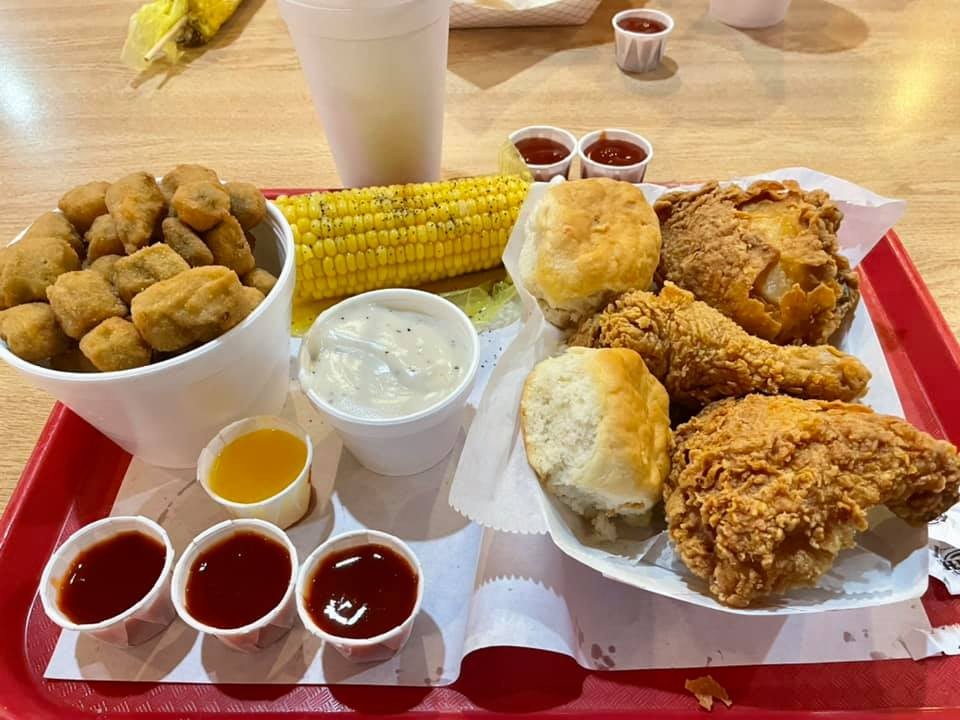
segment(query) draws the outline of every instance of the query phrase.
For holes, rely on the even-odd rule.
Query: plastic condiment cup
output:
[[[272,523],[255,519],[237,519],[224,521],[207,529],[195,537],[183,553],[173,571],[171,595],[176,612],[186,624],[199,632],[213,636],[230,648],[249,653],[256,652],[268,646],[287,633],[295,621],[296,609],[294,594],[298,570],[297,550],[286,533]],[[254,531],[280,543],[288,550],[291,564],[291,578],[282,599],[270,612],[247,625],[232,629],[216,628],[201,622],[192,616],[186,607],[186,588],[192,566],[200,553],[237,533]],[[249,582],[257,582],[256,574],[250,573]]]
[[[296,249],[288,222],[273,203],[267,202],[267,219],[255,228],[257,265],[279,274],[277,284],[253,312],[229,332],[193,350],[161,362],[130,370],[96,373],[63,372],[36,365],[17,357],[0,340],[0,357],[33,384],[49,393],[130,453],[151,464],[164,467],[193,468],[204,445],[224,425],[244,417],[280,412],[286,400],[289,387],[289,346]]]
[[[568,149],[568,155],[560,161],[550,164],[534,164],[524,161],[535,180],[545,182],[558,175],[568,178],[571,165],[577,149],[577,139],[572,133],[565,129],[557,127],[544,125],[528,126],[515,131],[509,135],[509,141],[515,145],[520,140],[531,138],[542,138],[556,141]]]
[[[40,599],[46,615],[62,629],[84,633],[108,643],[122,647],[138,645],[155,636],[171,623],[176,614],[170,595],[171,578],[174,562],[174,550],[166,531],[155,522],[142,516],[116,516],[101,519],[85,526],[74,533],[55,551],[48,561],[42,574],[39,589]],[[120,614],[97,623],[79,624],[72,621],[60,610],[58,597],[60,588],[78,555],[82,552],[121,533],[130,531],[138,531],[161,542],[165,549],[165,558],[161,573],[152,587],[142,599]]]
[[[633,132],[622,129],[607,129],[590,132],[581,138],[578,145],[578,154],[581,165],[581,177],[585,178],[594,177],[606,177],[633,183],[638,183],[643,181],[647,167],[653,157],[653,147],[647,139]],[[624,140],[639,146],[645,150],[646,158],[641,162],[625,166],[616,166],[603,164],[590,159],[586,153],[589,148],[601,138],[620,140]]]
[[[332,152],[341,181],[348,187],[395,184],[439,180],[449,28],[450,0],[277,0],[278,10],[286,22]]]
[[[659,66],[665,51],[667,37],[674,30],[674,22],[671,16],[661,11],[645,9],[628,9],[615,14],[612,21],[615,32],[615,51],[617,64],[623,71],[640,73],[653,71]],[[619,25],[620,21],[627,18],[642,18],[656,21],[664,25],[665,29],[657,33],[643,33],[626,30]]]
[[[443,298],[420,290],[402,289],[387,289],[363,293],[336,304],[319,315],[304,338],[299,355],[299,379],[301,388],[313,405],[336,430],[346,446],[362,465],[379,474],[393,476],[416,474],[435,465],[449,453],[455,444],[460,431],[465,407],[474,384],[479,363],[479,345],[476,332],[469,318],[457,307]],[[470,356],[469,367],[458,385],[441,401],[416,413],[394,418],[374,418],[352,415],[330,404],[310,387],[310,364],[320,348],[319,328],[350,306],[376,302],[388,303],[392,308],[423,313],[434,317],[448,325],[450,334],[467,344]]]
[[[769,27],[778,24],[785,19],[791,0],[710,0],[709,15],[715,19],[732,27],[748,29]]]
[[[206,493],[234,518],[251,518],[264,520],[284,529],[299,521],[308,511],[310,499],[313,450],[311,437],[298,425],[281,417],[268,415],[243,419],[229,425],[218,433],[202,451],[197,464],[197,478]],[[210,485],[210,477],[216,460],[225,447],[238,438],[261,429],[274,429],[287,432],[302,441],[307,449],[305,462],[296,478],[279,492],[259,502],[243,503],[232,501],[217,494]],[[322,505],[329,498],[318,498],[318,503]]]
[[[298,575],[296,589],[296,603],[300,618],[307,630],[333,647],[346,659],[355,663],[377,662],[389,659],[398,653],[410,637],[416,618],[421,609],[424,587],[423,571],[419,561],[407,543],[390,534],[372,530],[360,530],[338,535],[328,540],[313,551],[304,562]],[[414,571],[418,582],[416,598],[411,613],[401,624],[386,632],[369,638],[344,638],[326,632],[315,623],[306,607],[306,591],[319,564],[331,553],[369,544],[383,545],[395,551],[409,563]]]

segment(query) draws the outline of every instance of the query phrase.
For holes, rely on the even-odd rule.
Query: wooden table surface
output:
[[[737,31],[706,17],[707,0],[663,0],[651,3],[604,0],[591,21],[584,27],[453,31],[450,41],[444,171],[451,176],[494,171],[498,148],[510,130],[527,124],[550,123],[581,133],[604,126],[633,128],[652,140],[656,155],[647,176],[652,180],[723,178],[800,164],[853,180],[880,193],[909,200],[909,209],[898,230],[954,332],[960,327],[960,214],[959,135],[960,99],[960,45],[955,31],[960,15],[954,0],[795,0],[784,25],[761,31]],[[170,73],[154,73],[137,80],[118,60],[129,15],[139,3],[7,0],[0,5],[0,180],[3,191],[0,236],[6,242],[72,185],[94,179],[112,179],[140,168],[160,174],[177,162],[201,162],[232,178],[247,179],[265,186],[333,186],[338,183],[332,159],[284,25],[273,1],[247,0],[210,47]],[[5,366],[0,368],[0,510],[5,506],[53,403],[49,396],[28,386]],[[620,9],[647,4],[671,12],[677,23],[660,70],[640,77],[622,74],[613,62],[611,16]]]

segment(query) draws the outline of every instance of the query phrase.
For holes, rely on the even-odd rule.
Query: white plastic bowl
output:
[[[378,662],[391,658],[401,650],[411,635],[413,626],[421,608],[424,589],[423,571],[419,560],[406,543],[391,534],[370,530],[359,530],[333,537],[317,548],[304,562],[298,575],[296,589],[296,601],[298,613],[306,629],[336,649],[344,658],[354,663]],[[417,594],[411,614],[398,626],[379,635],[368,638],[344,638],[328,633],[315,624],[306,607],[306,590],[318,564],[331,553],[368,544],[383,545],[395,551],[412,566],[418,581]]]
[[[627,182],[638,183],[643,181],[647,167],[653,158],[653,146],[646,138],[627,130],[614,128],[594,131],[583,136],[580,140],[578,146],[578,154],[581,165],[581,177],[585,178],[596,177],[606,177]],[[599,138],[604,134],[608,139],[625,140],[641,147],[646,151],[647,157],[641,162],[625,166],[606,165],[592,160],[587,156],[586,152]]]
[[[230,648],[249,653],[256,652],[270,645],[288,632],[296,617],[294,591],[298,574],[298,560],[296,548],[286,534],[272,523],[255,519],[238,519],[224,521],[207,529],[196,537],[185,550],[173,571],[171,594],[176,612],[185,623],[197,631],[213,636]],[[230,629],[216,628],[201,622],[192,616],[185,605],[186,587],[192,565],[201,552],[239,532],[252,531],[278,541],[288,550],[291,563],[291,576],[285,593],[278,605],[262,617],[244,626]],[[249,582],[256,582],[256,578],[252,575]]]
[[[510,142],[514,144],[521,140],[529,138],[545,138],[558,142],[568,149],[568,153],[565,158],[555,163],[545,165],[525,163],[536,181],[548,181],[558,175],[568,178],[571,165],[577,150],[577,138],[570,132],[562,128],[545,125],[524,127],[511,133],[509,137]]]
[[[235,518],[252,518],[268,521],[284,529],[299,521],[306,513],[309,507],[311,484],[311,471],[313,459],[313,447],[311,438],[299,425],[278,416],[257,416],[235,422],[223,429],[201,452],[197,467],[198,481],[209,496]],[[220,496],[210,487],[210,476],[216,459],[226,446],[238,438],[258,430],[271,428],[285,431],[298,438],[305,444],[307,452],[304,465],[297,477],[279,492],[259,502],[249,503],[234,502]],[[328,498],[318,498],[318,504],[324,505]]]
[[[170,596],[171,576],[174,559],[174,549],[167,534],[160,525],[149,519],[139,516],[118,516],[104,518],[89,524],[72,534],[50,557],[41,576],[39,594],[44,611],[53,622],[64,629],[84,633],[108,643],[122,647],[134,646],[149,640],[167,627],[176,615]],[[59,608],[58,598],[61,585],[78,555],[93,546],[118,534],[126,531],[139,531],[161,542],[166,550],[164,565],[156,582],[144,597],[124,612],[98,623],[78,624],[70,620]]]
[[[295,250],[292,233],[285,218],[273,203],[267,202],[267,218],[254,230],[257,264],[278,275],[278,283],[256,309],[238,325],[220,337],[182,355],[141,368],[105,373],[73,373],[44,368],[17,357],[0,340],[0,357],[33,384],[49,393],[130,453],[154,465],[178,468],[193,467],[202,448],[225,425],[247,416],[278,413],[288,393],[290,326],[295,273]]]
[[[412,289],[388,289],[368,292],[342,301],[319,315],[304,338],[299,355],[299,378],[301,389],[314,406],[337,431],[344,443],[362,465],[381,475],[396,476],[416,474],[437,464],[451,451],[459,434],[466,404],[474,384],[479,363],[479,345],[476,332],[469,318],[454,304],[434,294]],[[467,343],[470,351],[470,366],[458,386],[444,399],[432,406],[413,414],[394,418],[372,418],[350,415],[328,403],[311,388],[308,377],[311,362],[318,349],[318,327],[350,305],[380,301],[390,302],[393,307],[429,314],[447,322],[451,332]]]

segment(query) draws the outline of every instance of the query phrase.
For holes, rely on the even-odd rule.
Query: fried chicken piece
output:
[[[212,340],[239,322],[245,304],[242,286],[235,272],[221,266],[208,266],[188,270],[168,279],[155,283],[134,298],[131,306],[133,323],[147,342],[154,348],[161,351],[177,351],[194,344]]]
[[[172,199],[174,194],[181,184],[205,181],[219,185],[219,178],[216,172],[206,167],[195,164],[180,164],[162,177],[160,187],[168,204]]]
[[[104,181],[93,181],[73,188],[61,197],[57,205],[68,221],[81,233],[85,233],[91,226],[96,218],[107,213],[105,198],[106,192],[111,183]]]
[[[23,239],[7,248],[4,254],[2,272],[0,276],[0,306],[9,307],[20,304],[37,301],[46,302],[47,297],[46,291],[62,273],[77,270],[80,265],[78,255],[66,241],[57,237],[39,236],[31,236]]]
[[[166,202],[154,178],[146,172],[137,172],[126,176],[114,183],[107,189],[105,197],[106,206],[116,225],[117,232],[128,254],[132,254],[149,243],[166,209]]]
[[[246,182],[229,182],[223,186],[230,198],[230,213],[236,217],[244,230],[250,230],[263,221],[266,216],[266,200],[256,185]]]
[[[111,215],[106,214],[96,217],[84,236],[87,246],[86,258],[89,263],[108,255],[124,255],[126,250],[117,231],[116,225]]]
[[[954,446],[923,433],[901,419],[877,414],[863,405],[804,400],[780,396],[751,395],[743,399],[718,401],[677,429],[670,475],[663,489],[670,535],[683,562],[695,575],[708,581],[710,592],[726,605],[743,608],[771,593],[782,593],[794,587],[812,585],[830,568],[840,550],[854,546],[855,532],[867,530],[867,510],[881,504],[909,523],[920,526],[956,503],[960,484],[960,459]]]
[[[144,366],[150,363],[152,354],[150,346],[146,343],[132,323],[119,317],[113,317],[105,320],[83,336],[79,343],[80,350],[96,369],[106,372],[123,370]]]
[[[47,290],[47,297],[60,325],[69,337],[79,339],[94,327],[109,317],[124,317],[127,313],[127,307],[117,295],[115,288],[99,273],[92,270],[81,270],[62,274]]]
[[[658,295],[643,291],[632,291],[622,295],[594,317],[585,320],[567,343],[591,347],[626,347],[639,353],[650,370],[666,387],[672,402],[695,407],[719,399],[756,393],[773,394],[782,393],[807,398],[830,400],[852,400],[864,394],[871,374],[860,361],[829,346],[778,346],[749,334],[727,317],[671,283],[667,283]]]
[[[277,278],[267,271],[261,268],[255,268],[243,276],[242,281],[244,285],[258,289],[264,296],[268,295],[277,282]]]
[[[200,237],[195,234],[189,227],[176,218],[168,217],[162,222],[162,230],[164,241],[192,267],[211,265],[214,261],[213,254]]]
[[[205,181],[181,184],[174,194],[171,204],[181,221],[195,230],[204,231],[211,229],[229,215],[231,203],[230,197],[226,191],[218,184]]]
[[[65,351],[69,342],[59,325],[51,308],[47,303],[38,303],[22,304],[0,312],[0,338],[6,342],[10,351],[24,360],[35,363],[42,362]]]
[[[239,276],[243,276],[255,269],[255,260],[249,243],[239,222],[233,217],[228,215],[219,225],[204,234],[204,240],[212,252],[215,263],[233,269]]]
[[[48,237],[57,238],[67,243],[81,258],[83,254],[83,244],[79,233],[63,213],[54,211],[49,211],[39,216],[31,225],[24,234],[23,239],[35,237]]]
[[[114,267],[114,284],[121,298],[129,304],[137,294],[159,281],[170,278],[189,269],[188,263],[170,247],[164,244],[156,244],[144,248],[117,261]]]
[[[654,204],[660,218],[663,244],[657,278],[674,282],[736,321],[748,332],[778,344],[825,344],[855,307],[859,299],[858,278],[839,251],[836,234],[843,216],[824,191],[803,192],[795,182],[758,181],[745,190],[732,185],[721,189],[716,182],[708,183],[700,191],[668,193]]]

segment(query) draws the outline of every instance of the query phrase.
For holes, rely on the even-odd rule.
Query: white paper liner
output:
[[[592,543],[582,521],[543,491],[525,456],[519,430],[519,399],[526,376],[537,362],[559,350],[562,334],[546,321],[534,298],[518,283],[524,313],[522,329],[500,361],[490,381],[467,439],[451,492],[450,504],[475,521],[490,528],[517,533],[548,533],[559,549],[608,577],[665,596],[724,612],[755,615],[782,615],[873,606],[921,597],[927,585],[927,529],[913,528],[894,518],[876,524],[860,538],[858,547],[842,554],[832,571],[815,588],[799,590],[771,600],[768,605],[744,610],[728,609],[709,596],[703,583],[676,560],[665,533],[611,545]],[[881,197],[850,182],[804,168],[787,168],[732,181],[744,187],[759,179],[795,179],[804,189],[825,189],[846,215],[838,235],[841,250],[856,265],[900,217],[906,207],[904,202]],[[881,413],[904,416],[886,361],[865,305],[860,303],[839,348],[860,358],[874,374],[864,401]],[[537,184],[530,192],[504,254],[504,264],[515,278],[527,219],[546,191],[547,184]],[[642,183],[640,187],[651,203],[664,193],[676,189]],[[899,553],[883,558],[883,548],[898,548]],[[678,189],[695,189],[700,185],[687,185]]]

